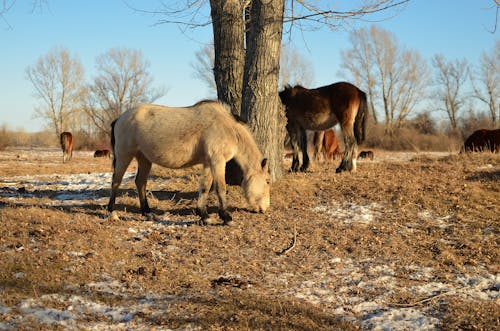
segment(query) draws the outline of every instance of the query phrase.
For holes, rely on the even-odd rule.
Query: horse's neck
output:
[[[260,166],[261,160],[261,155],[258,149],[253,140],[250,140],[241,134],[240,133],[238,141],[237,151],[234,157],[237,162],[241,168],[245,177],[249,176],[253,171],[258,171]]]

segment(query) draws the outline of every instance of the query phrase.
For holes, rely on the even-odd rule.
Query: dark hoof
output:
[[[155,215],[153,213],[149,212],[142,215],[149,221],[154,221],[155,219]]]
[[[223,220],[224,224],[228,224],[227,223],[232,221],[232,216],[226,211],[219,211],[218,213],[220,218]]]

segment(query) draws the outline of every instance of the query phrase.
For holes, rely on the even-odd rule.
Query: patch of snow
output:
[[[499,299],[500,276],[487,273],[485,269],[481,270],[482,276],[473,276],[458,274],[450,283],[432,282],[432,268],[413,265],[406,266],[405,274],[409,274],[411,278],[419,280],[422,284],[410,287],[404,287],[399,285],[394,271],[391,265],[368,259],[357,261],[353,259],[343,259],[336,257],[329,261],[329,269],[316,272],[306,280],[292,283],[293,275],[284,275],[276,282],[288,284],[289,294],[333,312],[336,316],[346,320],[360,322],[362,329],[379,330],[436,330],[439,320],[428,311],[426,306],[400,307],[391,305],[391,295],[397,292],[406,292],[417,301],[439,295],[458,295],[481,300]],[[269,279],[270,287],[275,283],[276,279]]]
[[[335,201],[326,205],[319,205],[313,208],[312,211],[330,216],[337,221],[337,220],[347,225],[355,223],[360,224],[369,224],[376,220],[381,214],[383,209],[381,205],[377,203],[369,202],[362,204],[358,204],[346,202],[340,203]]]

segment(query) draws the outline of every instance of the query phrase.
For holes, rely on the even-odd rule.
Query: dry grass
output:
[[[416,307],[440,320],[439,327],[446,330],[464,329],[491,330],[500,328],[498,299],[480,300],[463,295],[456,275],[499,273],[499,246],[500,156],[486,153],[440,157],[416,156],[408,161],[389,161],[382,156],[387,152],[376,151],[375,161],[360,161],[357,173],[334,174],[334,164],[315,165],[309,174],[288,174],[272,186],[272,208],[265,216],[245,211],[240,188],[230,187],[228,200],[233,209],[236,226],[198,226],[193,211],[197,188],[198,170],[171,170],[154,167],[148,188],[151,192],[150,205],[159,220],[146,222],[138,213],[138,202],[132,185],[126,186],[117,202],[122,222],[109,222],[104,206],[89,200],[77,205],[54,206],[51,192],[34,192],[34,196],[17,199],[0,197],[0,321],[17,328],[64,329],[59,325],[21,318],[21,303],[33,297],[43,306],[63,311],[68,309],[67,299],[77,296],[112,307],[133,307],[146,300],[156,307],[162,307],[163,313],[144,308],[136,310],[128,326],[145,325],[152,328],[219,330],[279,330],[360,329],[360,316],[345,309],[343,317],[332,312],[341,305],[334,300],[313,303],[306,297],[297,295],[309,281],[321,283],[320,290],[351,297],[356,295],[367,300],[384,297],[383,307],[398,306]],[[68,164],[62,166],[60,158],[50,159],[24,152],[20,154],[3,154],[0,169],[0,179],[29,174],[80,173],[106,172],[110,170],[110,160],[92,158],[90,153],[80,153]],[[371,206],[377,221],[365,224],[315,211],[316,206],[329,206],[333,209],[351,205]],[[390,278],[397,284],[397,291],[375,286],[364,288],[358,283],[344,292],[350,279],[371,280],[376,266],[390,266]],[[426,282],[438,282],[456,285],[456,290],[431,298],[420,296],[410,289]],[[113,322],[112,318],[88,314],[77,318],[82,325]],[[414,266],[431,270],[424,280],[410,273]],[[99,289],[103,281],[114,291]],[[95,192],[100,197],[106,197],[109,191]],[[15,308],[2,314],[1,306]]]

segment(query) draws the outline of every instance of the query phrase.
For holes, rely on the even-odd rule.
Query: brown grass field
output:
[[[500,158],[499,154],[400,153],[375,150],[375,160],[359,160],[357,173],[335,174],[336,163],[315,164],[309,173],[287,174],[271,187],[271,209],[264,215],[247,212],[240,187],[229,187],[228,200],[236,224],[232,226],[199,226],[193,211],[196,204],[199,169],[170,170],[154,166],[148,184],[150,204],[156,217],[148,220],[140,215],[133,177],[123,182],[117,204],[121,221],[110,222],[105,207],[109,193],[111,160],[92,157],[92,152],[77,151],[69,163],[63,164],[60,150],[17,150],[0,151],[0,330],[358,330],[500,330],[500,305],[499,244]],[[211,194],[210,205],[215,206],[215,195]],[[289,160],[284,160],[284,167],[289,168]]]

